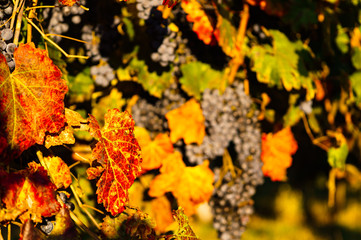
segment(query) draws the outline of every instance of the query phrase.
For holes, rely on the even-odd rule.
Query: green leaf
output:
[[[221,93],[226,89],[227,83],[226,78],[223,77],[224,73],[213,69],[207,64],[199,62],[191,62],[181,66],[181,70],[183,75],[180,79],[180,83],[182,84],[182,88],[188,95],[193,96],[198,100],[200,100],[202,92],[206,89],[218,89]]]
[[[343,142],[340,147],[334,148],[336,147],[331,147],[328,152],[328,161],[331,167],[336,168],[344,169],[345,168],[345,164],[348,154],[348,147],[346,142]]]
[[[137,81],[142,85],[144,89],[154,96],[160,98],[165,90],[167,89],[174,80],[171,71],[167,72],[163,72],[160,76],[155,72],[150,72],[148,71],[148,67],[145,62],[145,61],[137,59],[138,58],[133,58],[128,67],[128,71],[131,72],[135,72],[137,76]]]
[[[349,44],[350,40],[348,34],[347,36],[347,32],[345,28],[341,28],[343,27],[340,25],[338,25],[337,28],[337,35],[335,40],[338,48],[343,54],[347,53],[349,49]]]
[[[221,47],[224,53],[232,58],[236,56],[241,49],[243,53],[248,53],[249,49],[247,45],[248,40],[247,36],[245,36],[243,45],[244,46],[240,47],[238,42],[237,41],[237,29],[232,25],[231,21],[227,18],[219,14],[217,16],[217,30],[219,30],[219,38],[218,43]]]
[[[71,101],[74,102],[82,102],[90,99],[94,89],[94,82],[90,74],[90,69],[91,68],[87,67],[85,69],[74,77],[69,75],[68,78],[69,93]]]
[[[283,88],[290,92],[292,89],[300,90],[302,86],[307,91],[306,100],[314,99],[315,91],[315,87],[309,72],[308,72],[305,64],[309,60],[310,50],[303,45],[301,41],[292,42],[281,32],[277,30],[269,30],[269,34],[273,38],[273,42],[272,46],[267,44],[263,45],[257,45],[252,47],[250,56],[252,61],[251,66],[252,71],[256,72],[258,81],[268,84],[270,86],[276,86],[279,88]]]
[[[126,31],[128,34],[130,40],[133,41],[135,34],[135,32],[133,24],[130,19],[125,17],[125,18],[122,19],[124,24],[126,27]]]
[[[361,71],[358,71],[354,73],[349,77],[352,89],[355,94],[356,102],[357,104],[361,104]]]
[[[361,70],[361,47],[357,47],[353,48],[352,56],[351,58],[353,66],[358,70]]]

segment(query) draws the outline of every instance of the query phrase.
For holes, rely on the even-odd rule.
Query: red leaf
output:
[[[3,204],[5,204],[6,209],[12,210],[16,210],[20,213],[11,217],[15,218],[19,216],[22,221],[29,219],[33,220],[35,222],[40,222],[42,221],[41,217],[49,217],[56,214],[60,208],[60,204],[56,199],[55,191],[57,187],[48,179],[47,172],[42,166],[31,161],[28,168],[15,173],[7,173],[2,171],[0,175],[0,184],[1,200]],[[0,222],[6,220],[14,220],[12,219],[0,219]]]
[[[57,133],[63,126],[65,121],[63,100],[67,90],[66,82],[61,77],[61,72],[47,55],[46,50],[36,49],[33,43],[22,44],[14,51],[14,57],[16,64],[15,72],[10,73],[5,57],[0,53],[0,135],[4,135],[7,140],[10,149],[19,155],[35,143],[42,144],[46,132]]]
[[[59,0],[59,3],[66,6],[72,6],[80,0]]]
[[[124,205],[129,201],[128,190],[133,183],[135,179],[140,173],[140,164],[142,160],[140,154],[140,147],[133,133],[134,129],[134,121],[131,116],[127,111],[121,113],[118,109],[113,109],[108,111],[104,118],[105,122],[105,126],[101,129],[97,121],[94,116],[90,115],[89,120],[90,133],[98,140],[92,152],[93,156],[102,166],[104,170],[100,178],[97,183],[97,187],[98,203],[103,203],[104,206],[113,216],[120,213],[124,210]]]

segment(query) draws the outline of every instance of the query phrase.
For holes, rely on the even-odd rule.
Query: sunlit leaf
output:
[[[311,100],[315,95],[315,87],[307,69],[305,63],[309,51],[302,43],[301,41],[291,42],[285,34],[277,30],[269,30],[269,34],[273,39],[272,46],[267,44],[261,45],[255,45],[251,50],[252,70],[256,72],[258,81],[268,84],[270,86],[275,86],[282,87],[288,91],[294,89],[299,90],[301,87],[307,90],[306,100]]]
[[[342,170],[346,169],[345,168],[345,164],[349,151],[346,140],[345,136],[341,135],[343,134],[338,133],[337,135],[336,133],[336,140],[338,141],[339,145],[340,146],[335,147],[331,147],[328,151],[328,162],[332,168],[339,168]]]
[[[49,217],[56,214],[60,209],[60,205],[55,196],[56,186],[49,180],[46,169],[32,161],[27,169],[12,173],[0,172],[1,200],[6,209],[15,210],[19,210],[19,215],[13,217],[18,217],[23,221],[30,219],[36,222],[41,222],[43,217]],[[4,219],[0,219],[1,223]]]
[[[290,127],[287,127],[274,134],[271,133],[267,134],[263,133],[262,138],[262,149],[261,158],[263,162],[262,170],[265,176],[269,176],[272,181],[278,181],[286,179],[286,169],[291,166],[292,162],[292,155],[297,151],[298,147],[297,143],[292,134]]]
[[[347,53],[349,49],[349,44],[350,40],[348,35],[347,32],[346,28],[342,28],[342,26],[341,25],[337,25],[337,35],[335,40],[338,48],[343,54]]]
[[[179,152],[175,152],[163,160],[163,164],[160,170],[161,174],[155,177],[150,186],[149,195],[153,197],[159,197],[163,195],[167,192],[172,192],[176,199],[177,199],[178,205],[183,207],[188,215],[194,214],[197,206],[200,204],[209,200],[214,189],[213,182],[214,175],[208,166],[208,161],[202,162],[204,164],[193,167],[186,167]]]
[[[353,66],[358,70],[361,70],[361,47],[357,47],[353,48],[352,56],[351,58]]]
[[[104,124],[104,116],[106,113],[108,108],[109,109],[114,109],[112,108],[122,109],[125,103],[125,99],[122,98],[122,93],[120,92],[115,88],[113,88],[110,93],[110,94],[103,97],[97,103],[93,103],[92,110],[92,115],[97,119],[101,126],[105,125]]]
[[[16,64],[15,72],[10,73],[5,57],[0,53],[0,116],[1,130],[5,135],[10,148],[19,154],[36,143],[43,144],[45,133],[57,133],[63,126],[65,121],[63,100],[67,89],[65,80],[61,79],[61,72],[48,57],[45,50],[36,49],[33,43],[22,44],[15,50],[14,57]]]
[[[50,175],[53,182],[56,186],[58,188],[65,188],[69,187],[72,182],[71,176],[70,174],[70,170],[68,166],[61,158],[56,156],[57,157],[44,157],[44,163],[49,175]]]
[[[167,72],[163,72],[160,76],[155,72],[150,72],[148,71],[148,67],[145,62],[146,61],[140,60],[136,59],[138,58],[133,58],[128,67],[128,71],[135,73],[137,76],[137,82],[139,82],[143,87],[146,90],[152,95],[159,98],[161,97],[165,89],[169,88],[170,84],[174,81],[171,71]]]
[[[205,119],[202,112],[200,105],[195,99],[191,99],[184,104],[180,107],[170,111],[164,116],[167,118],[170,131],[170,138],[173,143],[180,139],[184,139],[185,144],[197,143],[199,145],[201,144],[205,135]]]
[[[162,164],[162,160],[166,158],[168,155],[173,153],[173,146],[168,134],[161,133],[156,136],[154,140],[151,140],[149,134],[145,128],[136,127],[134,132],[136,137],[137,138],[142,151],[142,155],[143,161],[141,165],[143,171],[159,168]]]
[[[72,6],[80,0],[58,0],[60,4],[67,6]]]
[[[96,191],[98,203],[103,203],[106,210],[110,212],[113,216],[120,213],[124,210],[124,206],[128,201],[128,190],[133,183],[135,179],[140,173],[140,165],[142,161],[140,154],[140,147],[133,133],[134,127],[134,121],[128,112],[121,112],[117,109],[110,109],[104,117],[105,121],[105,125],[101,130],[98,121],[90,114],[89,119],[90,134],[98,141],[93,149],[93,157],[104,169],[100,178],[97,183],[97,191]]]
[[[179,206],[178,210],[174,211],[173,214],[174,219],[177,221],[178,225],[178,229],[176,233],[172,236],[179,240],[190,240],[194,239],[198,240],[199,239],[194,232],[189,224],[189,222],[188,218],[184,213],[184,211],[181,206],[180,208]]]
[[[76,227],[74,223],[71,218],[69,210],[65,205],[63,205],[59,212],[55,215],[54,229],[50,232],[49,238],[53,240],[70,239],[80,239],[79,233],[77,232]]]
[[[166,196],[162,196],[152,200],[151,204],[152,210],[156,224],[156,225],[155,229],[161,232],[165,232],[168,226],[174,222],[172,215],[171,206],[170,202],[169,201]]]
[[[182,89],[186,92],[191,96],[193,96],[198,100],[200,100],[201,96],[205,89],[218,89],[222,93],[225,89],[227,85],[227,80],[223,76],[223,72],[218,71],[211,68],[208,64],[197,61],[198,62],[192,62],[185,64],[181,65],[181,70],[183,75],[180,79],[180,83],[182,84]]]
[[[356,99],[356,103],[359,104],[361,103],[361,71],[358,71],[354,73],[349,77],[350,79],[350,81],[352,89],[356,96],[355,97]]]

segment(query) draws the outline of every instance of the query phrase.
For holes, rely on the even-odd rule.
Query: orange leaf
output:
[[[64,144],[73,144],[75,143],[75,139],[74,137],[72,128],[68,126],[66,126],[63,131],[60,132],[60,134],[54,135],[46,135],[45,142],[45,144],[44,144],[46,148],[49,148],[53,146],[58,146]]]
[[[19,211],[18,215],[13,217],[19,216],[22,221],[29,219],[33,220],[35,222],[40,222],[42,221],[41,217],[49,217],[56,214],[60,209],[61,205],[56,199],[55,190],[56,192],[56,186],[48,179],[47,172],[42,166],[31,161],[28,168],[15,173],[0,172],[1,201],[5,205],[6,209]],[[0,219],[0,222],[4,220],[10,220],[8,219]]]
[[[18,156],[25,150],[36,143],[43,144],[45,133],[56,133],[63,127],[65,120],[63,99],[68,89],[65,80],[61,79],[61,71],[55,66],[45,50],[36,49],[33,43],[22,44],[14,51],[14,57],[16,64],[15,72],[10,73],[4,56],[0,53],[0,130],[6,138],[9,146]]]
[[[142,151],[143,161],[141,165],[143,171],[146,171],[159,168],[162,164],[162,160],[166,158],[168,155],[173,153],[173,146],[168,134],[161,133],[157,135],[153,141],[151,140],[148,132],[143,128],[135,127],[135,135],[137,138]]]
[[[292,155],[297,151],[298,147],[296,140],[294,138],[290,127],[287,127],[278,132],[274,134],[271,133],[267,134],[263,133],[262,138],[262,151],[261,158],[263,162],[262,170],[265,176],[269,176],[272,181],[277,181],[284,180],[286,176],[286,169],[291,166],[292,162]]]
[[[113,216],[124,211],[124,205],[129,201],[128,190],[133,183],[135,179],[140,173],[140,166],[142,159],[140,155],[140,147],[133,133],[134,129],[134,121],[131,116],[127,111],[121,113],[118,109],[112,109],[107,112],[104,117],[105,125],[101,130],[97,121],[94,116],[89,115],[89,125],[91,135],[98,141],[92,151],[93,157],[101,164],[104,169],[100,178],[97,183],[97,189],[96,193],[98,197],[98,203],[103,203],[104,206]]]
[[[191,99],[184,104],[180,107],[169,112],[164,116],[167,118],[170,131],[170,137],[172,142],[174,143],[178,140],[183,138],[186,144],[196,143],[199,145],[201,144],[205,135],[205,123],[204,125],[205,120],[199,103],[195,99]]]
[[[80,0],[59,0],[59,3],[66,6],[72,6]]]
[[[161,232],[165,232],[168,226],[174,222],[172,215],[171,206],[170,202],[168,201],[167,197],[163,196],[162,196],[155,199],[151,201],[152,212],[154,216],[155,222],[156,220],[156,225],[155,229]]]
[[[57,157],[44,157],[44,163],[46,166],[49,175],[58,189],[63,187],[66,188],[72,183],[71,175],[70,174],[70,170],[68,166],[61,158],[56,156]]]
[[[210,199],[214,188],[213,185],[214,173],[208,168],[208,161],[202,162],[204,164],[193,167],[186,167],[182,160],[182,156],[179,152],[175,152],[163,161],[163,165],[160,170],[161,174],[156,177],[151,183],[150,186],[149,195],[153,197],[158,197],[163,195],[167,192],[172,192],[177,200],[179,205],[183,207],[188,215],[194,214],[197,205]]]

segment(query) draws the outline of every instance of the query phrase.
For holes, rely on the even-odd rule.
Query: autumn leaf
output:
[[[12,173],[1,172],[0,175],[1,200],[5,207],[7,209],[20,212],[18,213],[20,214],[11,216],[13,219],[0,219],[0,222],[7,220],[14,220],[17,216],[23,221],[30,219],[36,222],[41,222],[43,217],[49,217],[56,214],[60,208],[60,204],[56,199],[56,186],[49,180],[46,169],[34,162],[30,162],[27,169]]]
[[[134,132],[137,139],[141,148],[143,161],[141,165],[142,171],[146,171],[159,168],[162,164],[162,160],[166,158],[168,155],[173,153],[173,146],[168,134],[160,133],[152,141],[148,132],[145,128],[136,127]]]
[[[172,224],[174,221],[172,216],[171,205],[169,201],[166,196],[161,196],[151,201],[152,213],[153,213],[156,224],[156,225],[155,229],[161,232],[165,232],[166,231],[168,226]]]
[[[56,157],[44,157],[43,161],[47,171],[53,182],[59,190],[59,188],[65,188],[69,187],[72,182],[71,176],[70,174],[70,170],[67,164],[59,157],[55,156]]]
[[[102,233],[106,239],[128,239],[149,240],[156,239],[154,228],[154,224],[153,220],[149,216],[149,215],[137,209],[129,209],[129,208],[124,211],[125,214],[122,214],[115,218],[110,217],[106,216],[101,224],[101,229]]]
[[[96,191],[98,203],[103,203],[104,206],[113,216],[122,212],[129,199],[128,194],[128,190],[133,183],[135,179],[140,173],[140,165],[142,161],[140,154],[140,147],[133,133],[134,127],[134,121],[128,112],[121,112],[117,109],[108,110],[104,118],[105,122],[105,126],[101,129],[97,121],[94,116],[89,115],[89,125],[91,135],[98,141],[92,151],[93,157],[104,169],[100,178],[97,183],[97,191]]]
[[[291,155],[295,154],[298,148],[297,142],[294,138],[290,127],[287,127],[274,134],[271,133],[267,134],[263,133],[262,138],[262,149],[261,158],[263,162],[262,170],[265,176],[269,176],[272,181],[280,181],[286,179],[286,169],[292,165],[292,159]]]
[[[154,178],[150,185],[149,195],[153,197],[159,197],[163,195],[167,192],[171,192],[178,201],[178,205],[183,207],[188,215],[190,215],[194,213],[198,204],[208,201],[214,189],[213,184],[214,175],[208,166],[208,161],[202,162],[204,164],[193,167],[186,167],[179,152],[175,152],[163,160],[163,164],[160,170],[161,174],[160,174]]]
[[[64,96],[68,90],[66,84],[65,80],[61,79],[61,71],[55,66],[50,58],[48,58],[45,50],[35,48],[33,43],[22,44],[15,50],[14,55],[16,66],[14,72],[10,73],[4,56],[0,53],[0,119],[1,131],[5,134],[9,147],[19,155],[25,150],[36,143],[43,144],[45,133],[57,133],[63,126],[65,121],[64,110]]]
[[[46,239],[46,238],[45,234],[40,231],[39,229],[34,227],[34,223],[29,219],[28,219],[22,224],[21,229],[21,231],[19,235],[19,240],[41,240]]]
[[[199,145],[201,144],[205,135],[205,119],[202,113],[201,107],[199,103],[195,99],[191,99],[184,104],[180,107],[168,112],[165,116],[167,118],[170,131],[170,137],[172,142],[174,143],[183,138],[186,145],[187,144],[196,143]]]
[[[188,218],[185,214],[183,209],[180,207],[179,206],[178,210],[173,211],[173,216],[176,221],[177,221],[178,225],[178,229],[176,233],[172,236],[179,240],[186,240],[199,239],[194,232],[189,224],[189,222]]]
[[[72,6],[80,0],[58,0],[60,4],[67,6]]]

